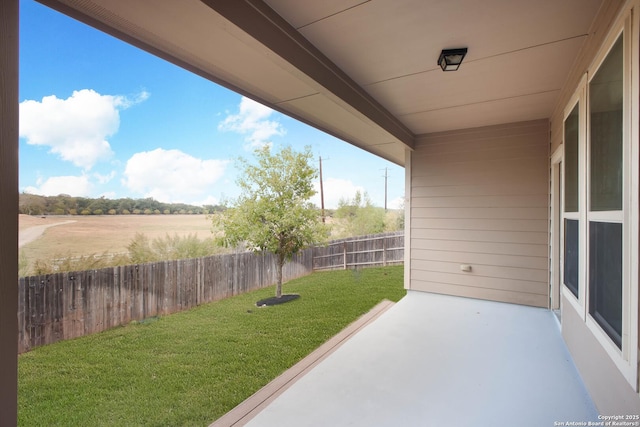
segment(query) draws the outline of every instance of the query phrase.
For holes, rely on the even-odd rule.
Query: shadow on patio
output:
[[[501,425],[552,426],[556,423],[597,421],[598,414],[580,378],[562,338],[559,326],[553,312],[544,309],[487,301],[409,291],[406,297],[380,315],[373,314],[329,346],[329,354],[316,362],[322,351],[288,372],[256,394],[253,403],[243,404],[212,425],[281,427],[322,426],[493,426]]]

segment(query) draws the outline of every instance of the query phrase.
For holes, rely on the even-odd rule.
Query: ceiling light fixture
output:
[[[442,69],[444,71],[456,71],[460,66],[467,52],[468,48],[460,48],[456,49],[443,49],[438,59],[438,64]]]

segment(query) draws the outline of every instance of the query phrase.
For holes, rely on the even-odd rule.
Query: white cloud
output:
[[[118,198],[117,194],[113,191],[106,191],[108,192],[101,193],[98,197],[98,198],[102,197],[113,200]]]
[[[116,97],[120,103],[117,105],[123,109],[131,108],[130,107],[145,101],[150,97],[150,93],[143,89],[140,93],[136,94],[131,98],[120,96]]]
[[[388,202],[388,208],[391,209],[404,209],[405,203],[405,198],[403,197],[398,197]]]
[[[274,111],[272,109],[243,96],[239,106],[239,114],[231,114],[218,124],[218,130],[223,131],[231,131],[246,135],[245,140],[247,144],[244,148],[251,149],[258,148],[271,143],[270,138],[274,136],[282,136],[286,134],[284,127],[277,120],[267,120]]]
[[[128,108],[147,99],[149,95],[145,90],[131,99],[121,96],[102,95],[90,89],[83,89],[72,93],[68,99],[59,99],[54,95],[43,97],[42,101],[26,100],[20,103],[20,136],[25,138],[28,144],[48,146],[51,152],[85,170],[89,170],[99,161],[110,158],[113,153],[107,139],[118,131],[120,121],[119,110]]]
[[[197,202],[194,202],[195,205],[203,206],[206,205],[218,205],[220,202],[218,198],[211,196],[207,196],[206,198]]]
[[[226,160],[204,160],[193,157],[179,150],[166,150],[159,148],[152,151],[135,153],[127,162],[124,174],[123,184],[132,191],[147,197],[151,197],[162,202],[173,202],[194,203],[207,200],[208,192],[213,184],[221,178],[228,163]]]
[[[90,196],[93,188],[88,176],[83,175],[81,176],[63,176],[51,177],[43,181],[38,179],[37,187],[30,186],[24,189],[26,193],[43,195],[46,196],[56,196],[60,194],[67,194],[72,196],[85,197]]]
[[[337,178],[326,178],[323,182],[325,208],[330,209],[334,209],[338,207],[338,202],[342,199],[353,199],[357,191],[364,193],[365,189],[352,183],[351,181]],[[314,187],[317,193],[311,200],[316,206],[320,207],[320,186],[319,181],[314,183]]]
[[[103,175],[98,173],[94,173],[93,175],[100,184],[105,184],[110,182],[116,175],[116,171],[111,171],[108,175]]]

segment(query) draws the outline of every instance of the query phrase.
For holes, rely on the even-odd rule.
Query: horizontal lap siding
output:
[[[419,140],[411,156],[410,289],[545,307],[548,303],[548,152],[549,148],[548,121],[538,121],[427,135]],[[460,264],[472,265],[472,272],[460,271]]]

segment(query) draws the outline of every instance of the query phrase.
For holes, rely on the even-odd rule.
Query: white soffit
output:
[[[443,1],[423,0],[395,0],[391,1],[362,1],[355,5],[348,3],[341,12],[329,7],[325,16],[314,15],[314,20],[297,29],[352,78],[361,84],[365,85],[437,68],[436,62],[441,49],[467,46],[470,50],[465,62],[504,54],[587,34],[602,0],[482,0]],[[294,0],[265,0],[274,10],[290,22],[299,22],[308,3]]]
[[[474,106],[484,103],[492,110],[501,105],[496,101],[509,101],[508,105],[520,107],[523,120],[548,118],[555,105],[557,97],[572,64],[564,62],[564,58],[579,50],[582,44],[582,39],[573,38],[551,45],[546,45],[505,55],[463,63],[464,67],[454,73],[443,73],[440,69],[374,84],[367,87],[368,91],[379,100],[384,100],[388,109],[399,118],[417,135],[442,130],[443,121],[408,122],[404,117],[441,110],[443,115],[453,114],[452,108],[458,108],[457,113],[451,122],[453,126],[473,127],[473,123],[481,123],[485,115],[477,116],[477,108],[467,109],[474,112],[473,116],[460,115],[465,109],[459,107]],[[502,109],[498,111],[489,111],[490,115],[504,114],[504,118],[495,117],[498,121],[491,124],[508,123],[509,118],[513,116],[511,109]],[[544,107],[541,111],[539,105],[532,103],[531,99],[546,99]]]
[[[306,96],[316,91],[306,83],[294,78],[268,57],[267,52],[259,53],[260,44],[231,24],[200,1],[196,0],[134,0],[54,0],[55,3],[61,3],[76,8],[116,30],[135,40],[138,40],[227,82],[249,91],[267,102],[278,102],[282,100]],[[277,92],[269,89],[274,86],[280,88]],[[50,0],[45,0],[44,4],[49,4]]]
[[[425,123],[429,123],[429,133],[440,132],[455,129],[462,129],[480,127],[540,119],[545,119],[549,117],[548,109],[554,105],[558,95],[557,91],[526,96],[469,104],[447,108],[409,114],[402,117],[403,121],[410,127],[421,128]],[[464,126],[460,126],[461,122],[460,118],[464,118]]]
[[[548,93],[558,94],[601,4],[601,0],[497,0],[448,2],[415,0],[349,2],[340,11],[331,1],[323,13],[318,7],[312,16],[294,0],[266,0],[268,4],[293,25],[310,41],[416,134],[481,125],[486,117],[487,123],[504,123],[516,116],[526,120],[550,117],[556,99]],[[435,63],[442,48],[469,47],[469,52],[458,72],[443,73]],[[489,115],[474,115],[483,110],[476,105],[483,102],[491,110],[503,104],[518,108],[519,114],[514,114],[513,110],[488,111]],[[545,105],[530,102],[532,98],[545,99]],[[473,110],[474,116],[458,115]],[[438,121],[430,122],[429,117],[439,117]],[[472,108],[459,108],[467,104]],[[425,120],[415,120],[418,115]]]
[[[299,30],[300,28],[343,12],[369,2],[371,0],[330,0],[314,1],[286,0],[270,1],[265,1],[273,8],[295,28]]]
[[[375,149],[378,154],[385,158],[403,158],[405,154],[403,145],[396,143],[385,134],[380,132],[365,119],[358,119],[359,115],[355,114],[351,115],[343,115],[339,117],[335,116],[336,103],[328,97],[318,94],[313,96],[302,99],[287,101],[282,105],[286,110],[296,114],[312,114],[317,124],[322,128],[327,128],[331,126],[335,126],[343,129],[347,140],[351,141],[355,141],[362,138],[366,141],[366,145],[360,145],[355,142],[351,143],[368,151]]]

